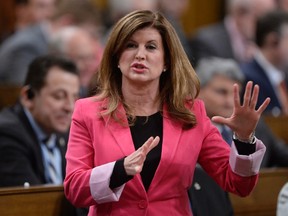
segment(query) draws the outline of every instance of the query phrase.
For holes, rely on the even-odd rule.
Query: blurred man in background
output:
[[[78,98],[80,85],[78,71],[76,66],[73,62],[62,57],[54,56],[41,56],[32,61],[29,67],[26,79],[20,94],[20,101],[11,107],[4,108],[0,113],[0,187],[14,186],[51,184],[62,185],[65,174],[66,161],[65,159],[67,135],[69,129],[75,101]]]

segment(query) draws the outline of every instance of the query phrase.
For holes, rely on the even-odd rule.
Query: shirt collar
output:
[[[34,119],[31,113],[28,109],[24,107],[24,112],[26,115],[33,129],[36,134],[37,138],[39,142],[44,142],[42,141],[48,137],[48,135],[47,134],[43,132],[43,131]]]
[[[273,86],[277,86],[284,80],[284,76],[283,72],[279,70],[268,61],[263,54],[259,51],[258,50],[255,56],[255,59],[263,68],[266,75],[267,75]]]

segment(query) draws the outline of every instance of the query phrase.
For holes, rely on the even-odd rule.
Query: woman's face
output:
[[[161,73],[166,70],[165,66],[164,57],[164,51],[162,39],[157,29],[150,27],[138,30],[134,33],[124,46],[124,50],[121,55],[119,61],[119,67],[122,73],[122,86],[131,85],[142,87],[145,85],[149,85],[153,84],[158,87]]]

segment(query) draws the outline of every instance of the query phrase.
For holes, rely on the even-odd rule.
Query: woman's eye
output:
[[[137,46],[135,45],[137,44],[129,43],[125,46],[128,48],[135,48]]]
[[[150,49],[156,49],[156,46],[154,45],[148,45],[147,48]]]

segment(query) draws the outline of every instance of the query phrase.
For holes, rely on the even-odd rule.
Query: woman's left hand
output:
[[[212,119],[215,123],[224,124],[231,128],[235,133],[237,137],[241,140],[249,140],[254,132],[260,117],[262,113],[266,108],[270,102],[270,98],[266,98],[265,100],[257,110],[255,109],[257,103],[259,91],[259,86],[257,85],[253,86],[252,81],[249,81],[246,86],[246,87],[243,99],[243,103],[242,106],[240,102],[239,91],[239,86],[236,84],[234,84],[234,108],[231,117],[226,118],[219,116],[214,116]]]

